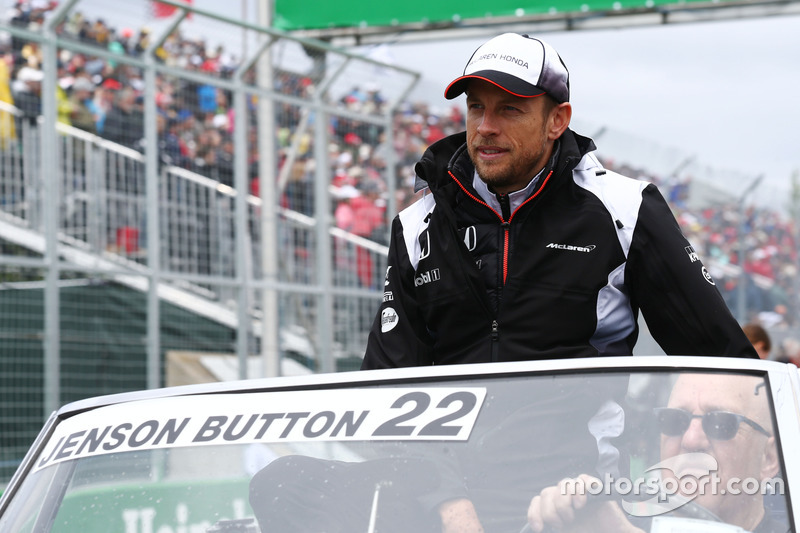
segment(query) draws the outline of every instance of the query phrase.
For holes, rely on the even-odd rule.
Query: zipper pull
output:
[[[491,335],[492,341],[497,341],[499,338],[499,328],[498,324],[496,320],[492,320],[491,331]]]
[[[504,222],[509,220],[511,215],[510,208],[510,199],[508,194],[495,194],[501,207],[501,211],[502,217]]]

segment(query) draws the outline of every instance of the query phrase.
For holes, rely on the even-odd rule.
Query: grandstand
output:
[[[179,10],[169,24],[114,26],[81,10],[74,0],[59,5],[20,2],[1,25],[8,37],[2,42],[0,69],[0,303],[4,318],[0,331],[0,392],[5,408],[0,415],[0,478],[8,477],[37,432],[45,415],[63,403],[89,396],[198,380],[357,369],[383,286],[388,225],[394,214],[415,199],[413,165],[429,144],[464,127],[463,113],[457,106],[444,111],[404,99],[419,77],[416,73],[343,52],[327,45],[196,10],[191,18],[211,39],[191,37],[183,31],[189,12]],[[603,154],[606,164],[625,174],[658,183],[698,253],[707,261],[728,304],[736,311],[744,301],[744,319],[762,319],[778,337],[795,329],[797,248],[794,226],[779,211],[724,197],[698,175],[684,173],[663,176]]]

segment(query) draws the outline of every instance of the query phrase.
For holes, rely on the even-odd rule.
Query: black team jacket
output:
[[[625,177],[603,168],[593,153],[593,141],[568,130],[561,136],[556,153],[539,177],[533,192],[514,212],[497,212],[473,188],[474,168],[466,149],[464,132],[432,144],[416,167],[417,176],[430,188],[421,199],[398,214],[393,221],[383,300],[371,330],[362,369],[443,364],[527,360],[631,354],[638,335],[637,317],[641,311],[654,338],[667,354],[758,357],[714,285],[714,280],[681,231],[665,200],[654,185]]]

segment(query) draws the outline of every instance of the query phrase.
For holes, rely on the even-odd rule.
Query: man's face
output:
[[[550,155],[553,139],[548,138],[547,100],[543,97],[524,98],[515,96],[484,80],[472,80],[469,85],[467,96],[467,113],[466,122],[468,151],[479,175],[495,192],[506,193],[522,189],[546,163]]]
[[[743,494],[725,497],[723,493],[729,480],[752,478],[760,481],[774,476],[777,472],[774,437],[765,435],[744,422],[740,423],[734,436],[728,440],[715,439],[708,436],[702,426],[702,418],[693,418],[684,434],[675,436],[661,435],[661,460],[691,453],[707,453],[717,460],[718,466],[716,473],[721,482],[713,492],[710,483],[705,487],[706,494],[699,495],[693,500],[710,510],[727,522],[751,529],[755,525],[747,522],[755,516],[760,519],[763,504],[760,494],[750,496]],[[772,428],[765,388],[761,387],[756,395],[756,387],[764,381],[758,377],[704,374],[684,374],[679,377],[670,396],[668,407],[682,409],[694,415],[701,415],[715,411],[725,411],[743,415],[760,425],[771,433]]]

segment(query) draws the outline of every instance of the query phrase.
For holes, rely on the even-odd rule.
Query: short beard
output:
[[[491,190],[495,191],[499,189],[506,190],[510,192],[523,189],[537,173],[546,162],[545,158],[547,146],[544,142],[533,159],[528,159],[528,163],[520,161],[501,174],[490,174],[483,171],[478,164],[474,165],[478,175],[487,185]],[[527,178],[523,183],[519,183],[519,176],[527,174]],[[472,147],[469,151],[472,158]],[[477,160],[477,157],[473,157],[473,162]]]

